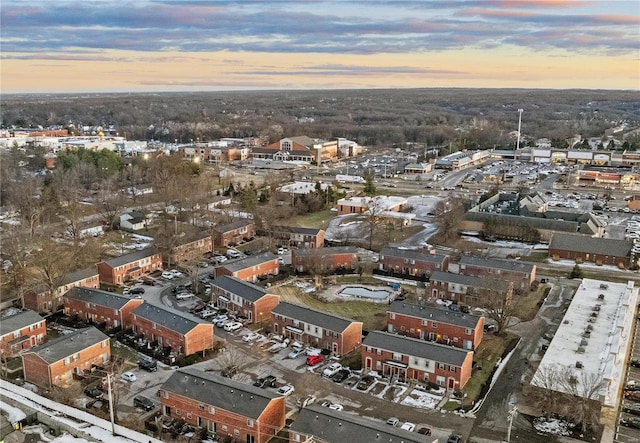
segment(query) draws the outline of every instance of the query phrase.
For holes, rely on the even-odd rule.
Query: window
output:
[[[435,328],[437,328],[438,324],[437,322],[433,321],[432,323],[432,327]]]
[[[250,419],[247,420],[247,425],[248,427],[252,427],[253,429],[254,425],[254,420]]]
[[[427,326],[428,324],[428,320],[424,319],[423,319],[421,323],[423,327],[424,326]]]
[[[199,404],[198,407],[200,411],[204,411],[205,409],[205,408],[204,404]]]
[[[187,413],[187,418],[190,419],[192,418],[192,414],[190,413],[191,412]]]
[[[376,348],[376,351],[377,355],[381,355],[382,354],[382,350],[378,348],[377,350]]]
[[[69,365],[71,361],[70,358],[71,357],[66,357],[68,358],[65,358],[63,362],[65,366],[66,365]]]
[[[227,425],[223,425],[222,428],[222,432],[227,432],[228,428]]]
[[[163,389],[162,393],[162,397],[166,399],[170,398],[169,397],[169,393],[168,391],[164,391]]]
[[[393,360],[399,361],[403,361],[402,360],[403,355],[399,353],[393,353]]]
[[[443,363],[438,363],[438,368],[441,369],[445,369],[445,364]]]
[[[180,416],[181,414],[182,416],[182,411],[180,409],[176,409],[176,415]]]
[[[301,441],[300,438],[300,434],[294,433],[293,435],[293,439],[295,442],[299,442]]]
[[[455,373],[457,369],[455,366],[449,366],[449,371],[453,373]]]
[[[472,329],[468,328],[465,329],[465,334],[467,335],[471,335],[472,333]]]
[[[213,406],[209,406],[209,413],[213,415],[215,415],[215,407]]]
[[[395,320],[395,313],[389,313],[389,319],[394,320]]]
[[[101,343],[101,347],[104,348],[106,348],[108,346],[108,342],[109,341],[105,340]]]
[[[366,352],[370,353],[372,352],[372,348],[370,346],[366,346]]]

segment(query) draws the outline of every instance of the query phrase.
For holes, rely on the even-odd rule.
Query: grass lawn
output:
[[[115,358],[120,357],[125,361],[125,365],[127,369],[131,367],[136,365],[139,359],[139,355],[134,351],[126,346],[119,344],[117,345],[112,345],[111,349],[112,355]]]
[[[319,300],[311,295],[302,293],[299,288],[290,286],[282,286],[271,290],[281,296],[282,301],[304,306],[324,312],[341,316],[358,321],[362,321],[364,330],[381,329],[384,325],[388,305],[384,304],[379,304],[361,301],[346,301],[324,302]]]
[[[327,210],[318,212],[312,213],[306,215],[296,216],[291,219],[289,223],[292,226],[313,228],[317,228],[326,230],[331,219],[336,216],[337,213],[335,211]]]
[[[548,286],[540,284],[537,291],[531,291],[521,296],[515,295],[513,296],[514,304],[514,316],[517,317],[522,321],[528,321],[534,318],[539,309],[538,303],[540,303],[544,296],[545,290]]]
[[[543,263],[548,257],[548,252],[544,251],[531,251],[526,257],[526,261]]]
[[[474,357],[476,364],[471,377],[465,386],[463,391],[466,395],[462,406],[471,406],[473,401],[477,399],[481,392],[484,385],[490,382],[489,378],[499,358],[501,357],[510,341],[517,338],[514,334],[508,334],[503,337],[490,334],[490,335],[485,334],[483,340],[476,350]]]

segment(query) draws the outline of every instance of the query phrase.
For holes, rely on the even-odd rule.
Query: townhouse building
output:
[[[238,220],[226,225],[216,226],[214,229],[213,237],[214,247],[223,247],[234,246],[231,244],[238,244],[244,240],[252,238],[255,236],[255,227],[254,223],[247,220]]]
[[[324,246],[324,239],[325,231],[321,229],[287,226],[278,226],[271,229],[271,235],[277,246],[283,246],[293,248],[320,248]]]
[[[362,329],[363,323],[290,303],[282,302],[272,310],[272,317],[271,317],[273,332],[307,345],[330,351],[334,355],[344,355],[358,347],[362,341]]]
[[[3,317],[0,321],[0,353],[6,357],[12,357],[17,355],[26,350],[43,343],[46,337],[46,320],[32,310],[25,310],[7,317]]]
[[[109,292],[91,288],[82,288],[78,287],[72,289],[63,297],[64,311],[65,315],[69,317],[76,316],[80,319],[97,324],[104,324],[107,329],[111,329],[120,327],[123,329],[131,328],[133,322],[132,317],[132,312],[145,302],[141,299],[133,299],[117,293]]]
[[[390,304],[386,314],[386,325],[387,332],[450,345],[469,350],[474,350],[482,342],[484,331],[484,317],[457,311],[453,311],[443,307],[435,306],[426,306],[407,303],[400,301],[395,301]]]
[[[25,381],[48,389],[54,386],[65,387],[69,386],[74,380],[74,375],[81,376],[91,371],[93,366],[103,366],[110,361],[111,354],[109,337],[94,327],[87,327],[62,336],[30,349],[22,354],[22,362]]]
[[[378,269],[383,272],[413,276],[426,278],[436,271],[446,272],[451,258],[447,255],[439,254],[430,251],[412,250],[389,247],[384,247],[379,254],[379,258]]]
[[[251,323],[269,321],[271,317],[272,311],[280,302],[280,298],[278,295],[269,293],[266,290],[251,283],[232,276],[224,275],[213,280],[211,284],[211,299],[218,307],[227,309],[246,319]]]
[[[169,348],[173,352],[179,355],[190,355],[205,350],[214,348],[214,327],[212,323],[206,322],[191,315],[171,308],[154,306],[148,303],[144,303],[132,311],[132,329],[135,334],[142,335],[149,343],[157,343],[158,347]]]
[[[216,278],[224,275],[233,277],[250,282],[256,282],[262,277],[278,274],[280,265],[277,256],[270,252],[249,256],[243,259],[230,262],[225,262],[217,266],[214,271]]]
[[[171,248],[163,259],[167,263],[178,264],[186,262],[193,261],[200,259],[207,254],[213,253],[213,240],[211,234],[207,232],[198,232],[191,235],[187,235],[178,238],[176,245]]]
[[[462,256],[459,263],[459,273],[472,276],[485,277],[510,281],[514,283],[514,287],[523,290],[528,290],[536,277],[536,265],[531,263],[526,263],[515,260],[504,260],[489,258],[484,258],[469,256]]]
[[[97,265],[100,281],[112,285],[121,285],[126,282],[140,277],[158,270],[162,270],[162,254],[154,248],[147,248],[142,250],[127,254],[97,263]]]
[[[357,248],[350,246],[307,249],[293,249],[291,254],[292,266],[297,272],[302,273],[326,274],[338,271],[357,271],[360,263]]]
[[[446,272],[432,272],[427,288],[432,298],[437,298],[445,300],[450,300],[456,303],[463,303],[475,306],[481,305],[483,301],[488,298],[498,296],[506,300],[512,298],[514,285],[513,282],[484,277],[471,276]]]
[[[384,376],[401,380],[413,380],[421,382],[430,382],[451,390],[458,390],[463,388],[471,376],[473,359],[473,351],[422,340],[379,331],[371,331],[365,338],[362,344],[362,367],[369,371],[376,371]]]
[[[25,292],[24,297],[25,307],[38,312],[52,312],[57,310],[62,304],[62,296],[73,287],[81,287],[98,288],[100,284],[100,279],[98,271],[94,268],[89,268],[72,272],[66,275],[53,293],[43,288],[39,290],[36,289]]]
[[[574,260],[578,263],[593,263],[599,265],[611,265],[626,268],[632,264],[632,251],[634,243],[630,240],[626,240],[592,237],[585,235],[576,234],[554,233],[549,244],[548,253],[549,257],[553,259],[567,259]]]
[[[188,424],[205,429],[219,441],[234,441],[252,443],[267,443],[284,427],[286,418],[285,398],[265,389],[259,388],[211,373],[192,368],[183,368],[174,372],[162,386],[159,392],[162,414],[168,417],[181,418]]]

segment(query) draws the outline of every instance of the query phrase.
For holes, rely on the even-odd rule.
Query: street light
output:
[[[263,324],[262,319],[263,313],[261,312],[259,312],[260,327],[261,331],[263,328]]]

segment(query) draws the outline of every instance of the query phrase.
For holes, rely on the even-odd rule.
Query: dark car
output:
[[[104,397],[104,393],[99,389],[96,387],[92,387],[94,388],[89,388],[85,389],[84,393],[88,396],[95,399],[101,399]]]
[[[630,414],[635,415],[639,415],[640,417],[640,404],[632,404],[630,405],[626,405],[623,407],[623,411]]]
[[[630,361],[630,366],[638,368],[640,368],[640,360],[636,359],[634,359]]]
[[[131,289],[130,288],[129,294],[135,294],[133,295],[143,294],[145,293],[145,289],[141,287],[135,287]]]
[[[433,433],[432,432],[431,428],[425,427],[421,427],[417,432],[424,435],[429,436]]]
[[[143,360],[139,360],[138,365],[140,369],[143,369],[149,372],[153,372],[157,371],[157,362],[153,360],[141,359]]]
[[[253,385],[257,387],[263,388],[270,387],[275,387],[276,383],[276,377],[272,375],[267,375],[269,376],[258,378],[254,383]]]
[[[374,377],[370,376],[363,376],[357,385],[357,389],[362,390],[366,390],[373,384],[375,380]]]
[[[636,401],[640,402],[640,391],[626,391],[625,394],[625,398],[630,399],[628,400]]]
[[[620,424],[624,426],[633,428],[638,429],[640,429],[640,419],[630,418],[628,419],[622,419],[620,420]]]
[[[155,408],[155,403],[154,405],[153,401],[146,397],[142,396],[136,396],[133,400],[134,406],[142,409],[146,411],[149,411]]]
[[[463,441],[462,436],[461,436],[458,434],[452,434],[448,437],[447,442],[448,443],[463,443]]]
[[[337,382],[335,383],[340,383],[347,379],[350,375],[350,371],[347,369],[341,369],[335,374],[331,377],[332,381]]]

